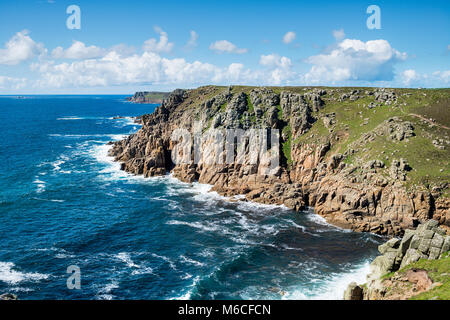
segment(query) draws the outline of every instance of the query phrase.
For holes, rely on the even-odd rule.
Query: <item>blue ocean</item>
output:
[[[108,157],[109,141],[115,141],[140,129],[131,117],[153,112],[156,106],[127,103],[124,96],[52,96],[0,97],[0,230],[0,294],[8,291],[23,299],[341,299],[345,288],[352,281],[363,282],[369,271],[369,263],[377,254],[377,246],[384,240],[374,235],[355,233],[332,226],[311,211],[297,213],[284,207],[262,205],[246,202],[240,198],[226,199],[210,191],[208,185],[182,183],[170,176],[145,179],[120,171],[120,165]],[[80,267],[81,289],[68,289],[68,266]]]

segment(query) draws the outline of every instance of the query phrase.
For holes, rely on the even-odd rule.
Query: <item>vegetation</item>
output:
[[[436,283],[435,287],[425,292],[419,294],[409,299],[412,300],[450,300],[450,257],[448,252],[443,258],[436,260],[426,260],[422,259],[417,262],[410,265],[406,267],[399,271],[399,272],[403,273],[410,269],[426,270],[433,283]]]

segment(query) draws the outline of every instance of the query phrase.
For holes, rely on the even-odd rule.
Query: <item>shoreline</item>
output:
[[[328,222],[324,217],[316,213],[313,207],[307,207],[299,212],[287,207],[283,204],[266,204],[245,199],[245,195],[239,195],[227,196],[213,190],[213,185],[209,184],[202,184],[197,181],[193,182],[185,182],[177,178],[169,170],[162,176],[146,177],[129,173],[117,166],[115,168],[126,175],[123,177],[137,178],[142,181],[155,179],[158,180],[165,179],[174,181],[178,184],[181,184],[194,190],[201,188],[206,189],[199,191],[202,194],[211,195],[214,197],[232,203],[248,204],[257,207],[280,209],[281,210],[292,211],[294,215],[301,214],[305,214],[310,215],[315,223],[328,227],[342,233],[347,233],[358,232],[350,229],[346,229]],[[370,265],[373,259],[367,259],[353,265],[346,273],[334,274],[330,274],[329,285],[333,284],[337,287],[329,290],[323,290],[311,298],[306,297],[303,293],[296,290],[292,292],[285,292],[282,296],[281,300],[343,300],[344,292],[350,283],[365,280],[371,274]],[[107,143],[103,147],[109,147],[104,149],[104,156],[111,165],[120,165],[120,162],[114,160],[114,157],[108,154],[111,144]],[[192,293],[190,288],[190,290],[178,297],[174,297],[170,300],[189,300]],[[366,233],[379,238],[385,238],[384,236],[373,233]],[[195,282],[190,286],[195,288]],[[200,279],[194,280],[198,282]]]

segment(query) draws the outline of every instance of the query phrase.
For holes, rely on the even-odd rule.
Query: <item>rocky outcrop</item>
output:
[[[126,98],[126,100],[132,102],[137,103],[141,103],[158,104],[163,102],[163,100],[170,94],[167,92],[149,92],[146,91],[142,92],[137,92],[131,97]]]
[[[433,283],[424,270],[409,270],[405,273],[399,274],[389,278],[383,278],[384,275],[397,271],[404,268],[421,259],[434,260],[442,258],[450,251],[450,236],[446,236],[445,231],[438,227],[438,221],[434,220],[430,220],[425,223],[418,226],[416,230],[406,230],[402,239],[394,238],[379,246],[378,249],[381,254],[371,264],[371,272],[368,277],[368,283],[364,286],[359,286],[355,283],[350,284],[344,294],[344,299],[349,300],[378,300],[386,298],[393,299],[400,299],[399,292],[407,287],[411,291],[409,296],[411,296],[427,290],[431,288]],[[403,297],[407,298],[408,294],[403,293]],[[414,285],[414,289],[410,288]]]
[[[121,163],[122,170],[148,177],[164,174],[170,170],[176,178],[186,182],[197,181],[213,185],[214,190],[226,196],[244,195],[247,200],[270,204],[281,204],[298,211],[310,205],[331,223],[354,230],[401,237],[406,230],[412,229],[434,217],[443,228],[450,229],[450,212],[448,199],[440,197],[440,192],[431,192],[427,190],[407,191],[403,184],[411,168],[406,159],[396,158],[387,166],[380,158],[358,163],[345,163],[346,156],[364,153],[364,144],[380,137],[400,143],[415,136],[413,124],[396,117],[388,119],[350,144],[346,150],[335,150],[336,141],[348,138],[343,132],[334,130],[337,124],[336,113],[319,114],[328,101],[335,103],[336,97],[327,98],[335,90],[312,89],[294,90],[285,89],[255,88],[246,90],[231,87],[225,88],[208,86],[192,90],[174,90],[153,113],[142,117],[142,128],[135,134],[113,144],[110,154]],[[249,141],[241,143],[240,163],[226,163],[226,153],[216,149],[211,130],[240,129],[245,130],[258,128],[280,130],[279,167],[270,171],[271,158],[265,153],[252,151]],[[171,138],[175,129],[185,128],[194,138],[199,133],[203,134],[199,149],[200,158],[196,159],[188,155],[188,161],[180,164],[173,162],[174,155],[180,156],[194,148],[190,145],[184,151],[179,147],[184,138],[175,141]],[[368,95],[383,103],[396,102],[395,92],[378,90],[374,92],[351,91],[345,101]],[[306,138],[317,121],[328,129],[328,133],[311,143]],[[211,164],[211,159],[219,160]]]
[[[0,300],[5,300],[3,301],[10,300],[18,300],[18,297],[16,295],[8,293],[5,293],[0,295]]]

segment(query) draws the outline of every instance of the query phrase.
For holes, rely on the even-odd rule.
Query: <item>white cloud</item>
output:
[[[333,30],[332,33],[334,38],[338,41],[340,41],[344,39],[345,38],[345,34],[344,29],[341,29],[337,30]]]
[[[27,79],[23,78],[15,78],[4,76],[0,76],[0,89],[20,89],[25,87],[27,83]]]
[[[272,67],[289,68],[290,68],[292,64],[291,59],[290,59],[286,57],[282,57],[276,54],[271,54],[269,55],[261,55],[259,63],[264,66]]]
[[[283,84],[281,83],[286,83],[295,78],[295,73],[291,70],[292,64],[291,59],[284,56],[280,56],[277,54],[272,54],[268,55],[261,55],[259,63],[264,66],[268,67],[270,73],[266,76],[271,84],[278,85]]]
[[[285,44],[289,44],[290,43],[296,39],[296,33],[292,31],[290,31],[286,33],[283,37],[283,41]]]
[[[95,46],[91,46],[87,47],[83,42],[77,41],[73,41],[73,43],[70,47],[65,50],[61,47],[58,47],[53,50],[52,53],[53,58],[58,59],[62,58],[69,59],[84,59],[97,58],[102,56],[106,54],[106,50]]]
[[[437,80],[446,84],[450,83],[450,70],[446,70],[444,71],[437,71],[432,74]]]
[[[221,68],[211,64],[198,61],[188,62],[184,59],[167,59],[154,52],[145,52],[141,55],[134,54],[128,57],[122,57],[114,51],[101,58],[56,64],[52,62],[33,63],[32,69],[41,73],[41,79],[37,82],[40,87],[80,87],[126,85],[146,84],[150,83],[161,85],[179,85],[190,86],[198,84],[217,83],[229,83],[240,80],[244,83],[257,80],[252,73],[241,64],[232,64],[225,68]]]
[[[402,83],[408,86],[417,81],[421,78],[419,74],[414,70],[413,69],[409,69],[404,71],[401,73]]]
[[[391,47],[388,41],[384,40],[375,40],[364,42],[360,40],[345,39],[327,53],[309,57],[306,61],[313,65],[311,69],[305,76],[305,81],[313,83],[325,82],[330,83],[349,80],[358,81],[360,80],[371,81],[392,80],[394,76],[394,66],[397,62],[405,60],[407,55],[398,51]]]
[[[187,48],[192,48],[197,46],[198,34],[193,30],[191,30],[190,33],[190,37],[186,45]]]
[[[26,30],[16,33],[5,45],[5,49],[0,49],[0,64],[11,65],[16,65],[23,61],[31,59],[38,55],[46,53],[46,50],[42,44],[37,43],[28,36],[29,32]]]
[[[162,30],[161,28],[156,26],[157,27],[154,27],[155,32],[159,34],[160,37],[159,40],[152,38],[145,41],[143,47],[144,51],[161,53],[163,52],[167,53],[172,51],[174,44],[170,42],[169,42],[167,33]]]
[[[230,53],[243,54],[248,52],[248,49],[240,48],[237,47],[237,46],[230,42],[226,40],[220,40],[215,42],[210,45],[209,49],[214,51],[218,53]]]

